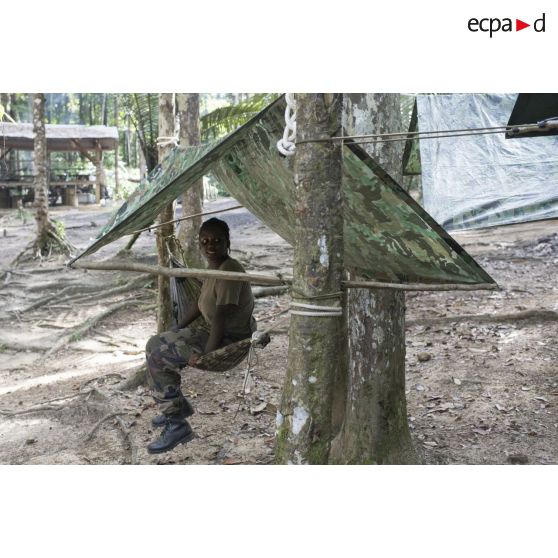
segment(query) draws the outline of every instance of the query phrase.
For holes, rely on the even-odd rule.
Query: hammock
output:
[[[196,364],[196,368],[209,371],[222,372],[229,370],[242,362],[248,355],[252,346],[263,348],[269,343],[270,337],[267,330],[263,332],[256,332],[253,336],[228,345],[201,356]],[[195,278],[180,278],[172,277],[170,283],[171,301],[174,326],[178,324],[191,304],[198,299],[201,289],[201,282]],[[193,323],[196,327],[204,329],[209,333],[209,326],[201,316]],[[176,268],[186,268],[176,257],[170,256],[170,266]]]

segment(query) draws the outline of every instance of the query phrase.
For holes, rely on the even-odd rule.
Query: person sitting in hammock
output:
[[[186,443],[194,437],[192,429],[186,418],[194,413],[191,403],[180,391],[181,377],[179,371],[187,365],[195,366],[200,356],[251,336],[256,329],[256,323],[253,317],[254,299],[249,282],[206,278],[203,282],[199,297],[179,324],[169,331],[151,337],[146,345],[147,379],[154,398],[161,408],[163,414],[153,418],[153,426],[165,426],[161,435],[147,447],[149,453],[161,453],[172,449],[181,443]],[[224,221],[212,218],[202,224],[199,233],[199,247],[208,264],[209,269],[238,272],[246,272],[241,264],[229,256],[230,248],[229,227]],[[210,327],[210,331],[190,325],[201,315]]]

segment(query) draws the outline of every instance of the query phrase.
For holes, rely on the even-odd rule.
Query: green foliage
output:
[[[127,112],[134,127],[138,135],[138,139],[146,161],[148,171],[152,171],[157,166],[158,158],[158,153],[156,140],[158,136],[158,94],[152,93],[141,94],[135,93],[130,94],[121,94],[120,99]]]
[[[400,94],[400,106],[401,114],[402,118],[403,130],[407,130],[410,123],[413,110],[414,102],[415,104],[416,95],[412,94]]]
[[[212,141],[221,137],[235,130],[253,117],[270,103],[279,96],[275,94],[261,93],[256,94],[237,104],[217,108],[200,118],[200,123],[202,142]]]
[[[51,219],[53,225],[54,225],[57,236],[61,239],[64,239],[66,235],[65,230],[65,226],[63,222],[59,220],[55,219]]]
[[[133,182],[126,180],[121,180],[119,183],[119,189],[118,193],[112,193],[112,197],[116,200],[127,200],[130,196],[136,189],[138,185],[138,182]]]

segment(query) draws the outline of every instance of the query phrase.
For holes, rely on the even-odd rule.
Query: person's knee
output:
[[[163,343],[159,335],[155,335],[150,337],[146,344],[146,353],[148,356]]]

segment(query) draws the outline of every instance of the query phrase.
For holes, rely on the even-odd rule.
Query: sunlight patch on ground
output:
[[[95,355],[90,362],[88,367],[51,374],[44,375],[33,378],[11,385],[0,387],[0,395],[19,390],[32,388],[41,385],[47,385],[78,377],[99,374],[99,366],[111,363],[116,364],[114,354],[110,353]],[[118,359],[117,364],[119,365],[126,362],[137,360],[137,356],[133,355],[121,355]]]

